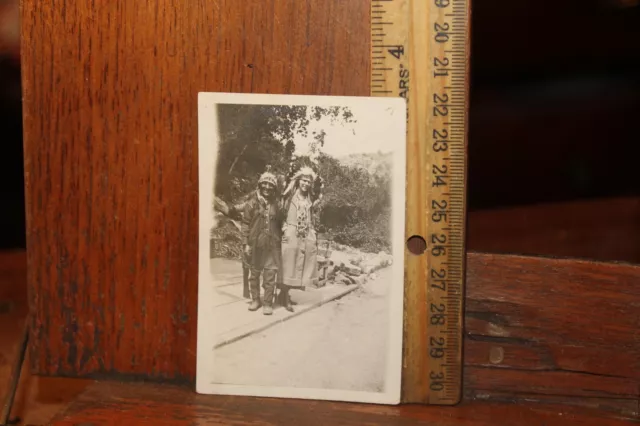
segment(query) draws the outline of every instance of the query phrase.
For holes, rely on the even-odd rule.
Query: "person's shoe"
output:
[[[259,300],[252,300],[250,305],[248,309],[250,311],[255,311],[259,309],[261,305]]]
[[[264,305],[263,310],[263,314],[266,315],[272,315],[273,311],[273,310],[272,306],[268,305]]]
[[[294,309],[291,303],[291,301],[290,300],[288,304],[287,302],[284,306],[285,309],[290,312],[294,312]]]

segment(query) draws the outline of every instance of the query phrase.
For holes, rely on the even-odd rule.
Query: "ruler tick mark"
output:
[[[455,404],[461,393],[462,302],[465,272],[465,214],[467,87],[467,43],[469,35],[467,5],[467,0],[440,0],[448,5],[439,9],[432,0],[424,2],[413,2],[406,0],[371,0],[371,73],[370,90],[372,95],[414,97],[408,108],[408,155],[423,159],[429,163],[441,165],[439,169],[407,170],[407,188],[412,187],[417,193],[407,192],[408,206],[412,197],[418,197],[418,204],[426,201],[431,210],[428,216],[420,212],[409,213],[406,219],[430,235],[447,235],[440,245],[434,242],[433,247],[439,247],[439,257],[428,250],[422,260],[406,265],[407,280],[406,297],[417,294],[414,285],[423,276],[413,269],[445,272],[440,279],[427,275],[426,305],[446,306],[443,325],[429,322],[421,328],[411,327],[413,338],[403,343],[410,348],[426,348],[429,352],[437,347],[429,341],[428,336],[442,336],[445,342],[441,359],[408,360],[414,366],[403,371],[403,379],[407,385],[403,387],[403,398],[408,402],[428,401],[432,403]],[[422,143],[424,139],[431,139],[431,129],[442,129],[448,132],[442,139],[448,143],[447,152],[436,152],[431,149],[431,143]],[[449,27],[448,40],[441,44],[434,40],[433,22],[436,16],[444,17]],[[437,107],[448,108],[447,117],[432,116],[435,93],[442,99],[444,90],[449,102],[439,102]],[[428,377],[420,377],[420,371],[438,371],[445,373],[436,390],[428,385],[435,383]],[[431,52],[444,52],[446,56],[446,67],[434,66],[435,59],[439,59],[442,66],[444,61]],[[430,218],[433,211],[442,214],[440,223],[433,222]],[[424,124],[425,129],[417,131],[413,120]],[[419,308],[410,307],[405,315],[414,315]],[[443,208],[432,207],[427,200],[437,201]],[[414,41],[422,47],[416,52]],[[422,84],[411,84],[418,79]],[[428,78],[436,73],[437,79]],[[422,288],[419,294],[425,294]]]

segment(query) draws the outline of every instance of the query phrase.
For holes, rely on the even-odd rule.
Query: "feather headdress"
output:
[[[291,179],[287,187],[283,192],[283,196],[286,197],[291,194],[300,178],[306,176],[310,178],[312,184],[316,181],[317,177],[316,172],[311,168],[306,166],[299,169]]]

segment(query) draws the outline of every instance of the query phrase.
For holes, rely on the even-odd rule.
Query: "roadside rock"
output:
[[[393,257],[389,254],[383,251],[376,253],[364,253],[352,248],[331,241],[329,244],[332,250],[329,258],[331,266],[329,269],[329,280],[338,283],[352,284],[356,282],[363,283],[367,281],[369,275],[379,270],[389,266],[393,263]]]
[[[353,265],[357,266],[361,266],[366,259],[364,255],[362,254],[355,254],[351,256],[350,260]]]
[[[356,283],[355,279],[341,272],[340,272],[336,274],[335,281],[344,284],[348,285],[352,285]]]
[[[353,278],[356,284],[361,285],[366,283],[367,281],[367,276],[365,275],[361,275]]]
[[[358,276],[362,274],[362,269],[356,266],[350,265],[346,265],[341,269],[349,275],[354,276]]]

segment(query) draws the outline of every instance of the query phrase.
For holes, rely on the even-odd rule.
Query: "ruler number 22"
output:
[[[449,98],[447,94],[439,95],[434,93],[433,100],[435,105],[433,108],[433,115],[437,117],[438,116],[446,117],[448,114],[448,104]]]

